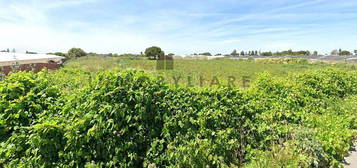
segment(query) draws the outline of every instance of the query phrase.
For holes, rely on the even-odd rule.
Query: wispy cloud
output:
[[[309,1],[302,1],[302,2],[290,5],[289,5],[275,9],[270,10],[269,13],[281,12],[282,11],[290,10],[298,8],[300,8],[308,6],[315,6],[316,4],[320,4],[324,2],[327,3],[328,3],[328,0],[311,0]]]
[[[49,0],[39,0],[38,4],[39,3],[43,5],[43,7],[48,8],[56,8],[72,6],[76,6],[91,3],[95,3],[99,1],[97,0]]]
[[[333,43],[348,49],[353,49],[353,44],[357,43],[355,39],[351,38],[357,29],[357,3],[353,0],[338,0],[334,1],[322,0],[269,0],[265,1],[255,0],[250,1],[224,0],[210,0],[203,2],[199,0],[186,0],[176,1],[158,0],[154,1],[144,0],[121,1],[107,0],[16,0],[8,1],[0,0],[0,48],[17,48],[21,51],[32,50],[43,52],[60,50],[64,51],[71,47],[81,47],[89,51],[102,52],[139,52],[152,45],[158,45],[170,52],[185,54],[198,51],[227,52],[234,49],[290,49],[317,48],[326,52],[333,49]]]

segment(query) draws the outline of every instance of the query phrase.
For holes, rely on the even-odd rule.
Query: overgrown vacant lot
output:
[[[214,77],[217,77],[220,83],[227,83],[229,77],[235,77],[235,86],[241,86],[243,83],[243,79],[254,81],[258,74],[265,72],[277,77],[285,77],[290,73],[299,73],[304,72],[307,70],[313,70],[330,68],[347,69],[353,69],[351,65],[339,64],[326,64],[320,63],[316,64],[300,63],[292,63],[288,64],[268,62],[261,61],[259,62],[244,60],[220,59],[216,60],[186,60],[182,59],[174,60],[174,70],[156,70],[156,61],[139,59],[140,60],[135,60],[109,57],[105,58],[85,57],[84,58],[74,59],[67,62],[64,67],[71,69],[83,70],[85,72],[90,72],[91,74],[117,68],[120,69],[131,69],[144,70],[147,72],[157,75],[163,76],[169,83],[175,83],[175,79],[180,85],[187,85],[190,77],[191,79],[191,83],[196,86],[200,86],[200,79],[203,79],[203,86],[210,86]]]
[[[146,60],[126,60],[115,58],[83,58],[69,61],[62,70],[37,73],[15,73],[0,83],[0,167],[183,167],[252,167],[338,167],[347,153],[356,135],[357,123],[357,71],[348,69],[345,65],[307,64],[286,64],[258,63],[234,60],[222,60],[200,61],[178,60],[174,72],[167,71],[155,72],[155,62]],[[185,75],[192,73],[201,73],[212,76],[216,74],[223,78],[229,75],[241,77],[243,73],[254,76],[249,88],[218,86],[208,86],[192,88],[181,85],[176,87],[156,75],[168,76],[173,73]],[[133,68],[147,71],[128,70]],[[264,71],[268,73],[255,74]]]

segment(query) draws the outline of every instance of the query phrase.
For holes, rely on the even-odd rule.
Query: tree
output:
[[[305,52],[305,56],[310,56],[311,54],[312,53],[308,50],[306,51]]]
[[[245,55],[244,51],[241,51],[241,54],[239,55],[244,56]]]
[[[211,56],[213,55],[209,52],[203,52],[205,53],[201,53],[198,55]]]
[[[318,56],[318,52],[316,51],[314,51],[313,54],[313,56]]]
[[[214,56],[221,56],[223,54],[220,53],[218,53]]]
[[[16,49],[14,47],[12,50],[12,53],[16,53]]]
[[[167,55],[172,57],[176,55],[172,53],[171,53],[170,53]]]
[[[347,56],[351,55],[351,52],[350,52],[346,50],[341,50],[339,53],[340,56]]]
[[[270,52],[262,52],[261,55],[264,56],[273,56],[273,53],[269,51]]]
[[[6,51],[7,52],[9,53],[10,51],[8,47]]]
[[[239,54],[238,55],[237,50],[234,49],[231,54],[231,56],[238,56]]]
[[[70,58],[75,58],[85,56],[87,55],[85,51],[84,51],[80,48],[71,48],[68,52],[67,56]]]
[[[354,54],[357,55],[357,50],[354,50]]]
[[[154,46],[147,48],[145,51],[146,58],[147,57],[150,59],[156,60],[159,59],[160,56],[164,56],[165,55],[164,51],[162,51],[160,47]]]
[[[26,51],[26,54],[37,54],[37,52]]]

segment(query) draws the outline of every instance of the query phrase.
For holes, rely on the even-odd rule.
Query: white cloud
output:
[[[203,5],[196,10],[192,7],[185,9],[169,8],[151,9],[140,12],[136,12],[121,10],[105,11],[105,9],[82,9],[86,4],[103,3],[98,0],[33,0],[25,1],[21,0],[7,1],[0,1],[0,40],[0,49],[7,48],[16,48],[21,51],[30,50],[43,52],[54,51],[65,51],[72,47],[81,47],[87,51],[100,52],[139,52],[152,45],[157,45],[170,52],[185,54],[204,51],[217,52],[225,51],[229,52],[233,49],[256,50],[271,50],[308,47],[324,48],[320,46],[330,47],[334,41],[330,39],[341,39],[353,41],[345,30],[350,30],[349,34],[353,33],[355,28],[353,20],[357,18],[357,13],[352,11],[341,12],[332,10],[335,3],[321,3],[326,1],[320,0],[306,1],[282,7],[261,10],[255,9],[250,12],[234,12],[215,10],[215,6],[206,7],[211,10],[205,10],[203,2],[194,5]],[[324,11],[311,10],[303,12],[294,11],[293,9],[302,9],[318,4],[322,4]],[[73,15],[61,17],[59,11],[63,12],[69,9],[68,7],[76,7],[81,8],[80,12],[73,12]],[[329,40],[333,42],[312,43],[311,40],[304,41],[302,39]],[[252,2],[238,2],[231,0],[227,4],[248,4]],[[357,5],[352,2],[345,2],[338,8],[343,8],[348,4]],[[275,1],[285,5],[282,1],[272,0],[271,4]],[[332,38],[328,38],[331,34],[335,34]],[[98,17],[97,14],[105,14]],[[261,2],[266,4],[269,2]],[[347,18],[351,23],[347,22]]]
[[[73,6],[85,4],[98,2],[98,0],[38,0],[37,2],[44,5],[45,8],[57,8],[69,6]]]
[[[139,52],[145,46],[147,46],[156,42],[133,33],[120,30],[112,30],[107,28],[103,29],[93,28],[84,29],[79,32],[73,32],[69,30],[80,29],[84,27],[90,26],[90,24],[86,22],[76,21],[75,22],[71,21],[60,27],[53,27],[48,24],[48,19],[45,12],[23,5],[17,4],[15,5],[10,5],[9,12],[3,11],[0,14],[0,19],[6,19],[6,21],[0,23],[0,49],[11,48],[15,48],[19,52],[24,52],[27,50],[42,52],[61,51],[66,51],[72,47],[82,47],[88,51],[107,52]]]
[[[45,21],[46,17],[45,13],[42,11],[32,7],[25,4],[19,3],[12,3],[14,4],[10,4],[6,7],[3,7],[0,11],[0,18],[3,19],[8,22],[28,23],[40,23],[44,21]]]
[[[56,51],[66,51],[72,47],[81,47],[87,51],[106,52],[140,52],[146,47],[159,42],[141,35],[133,34],[129,32],[114,32],[114,30],[106,30],[94,29],[80,33],[69,33],[63,32],[42,26],[29,25],[5,24],[0,24],[0,38],[5,40],[0,40],[0,47],[5,48],[15,48],[21,52],[28,50],[47,52]]]

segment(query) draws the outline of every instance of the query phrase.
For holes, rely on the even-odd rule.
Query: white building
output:
[[[54,55],[40,54],[28,54],[14,53],[0,52],[0,66],[6,66],[26,64],[43,63],[53,63],[62,64],[65,57],[58,56]]]

